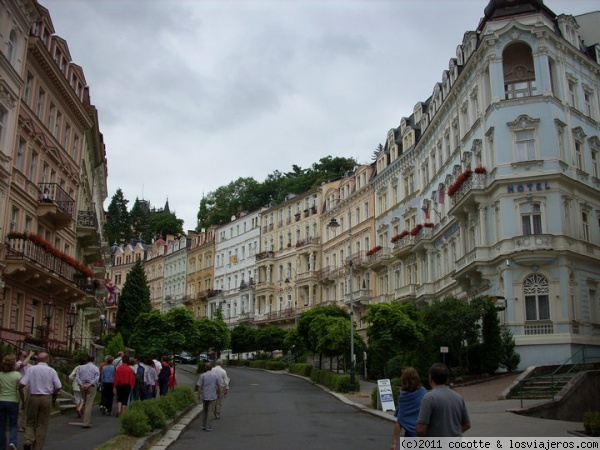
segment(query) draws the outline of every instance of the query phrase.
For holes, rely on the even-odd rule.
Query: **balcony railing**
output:
[[[66,279],[74,283],[77,278],[86,278],[86,275],[55,255],[51,253],[39,245],[29,240],[25,239],[12,238],[8,240],[6,260],[23,260],[33,262]]]
[[[57,183],[40,183],[39,187],[42,194],[40,201],[46,203],[53,203],[55,204],[68,215],[72,218],[74,217],[75,205],[74,199],[67,194]]]
[[[487,185],[487,173],[472,173],[472,175],[450,196],[452,201],[452,206],[456,205],[470,190],[475,189],[485,189]]]
[[[87,211],[83,210],[78,212],[77,219],[77,226],[82,227],[98,229],[98,220],[95,211]]]

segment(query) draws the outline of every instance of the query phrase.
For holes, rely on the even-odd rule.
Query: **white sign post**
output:
[[[447,353],[449,353],[449,348],[446,346],[441,346],[440,349],[440,353],[442,353],[443,357],[443,362],[445,365],[445,358]]]
[[[395,411],[395,405],[391,383],[389,379],[383,379],[377,381],[378,385],[378,390],[379,394],[378,401],[382,411]]]

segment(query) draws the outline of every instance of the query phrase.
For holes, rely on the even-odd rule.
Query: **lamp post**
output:
[[[50,323],[53,317],[55,309],[55,304],[53,303],[51,297],[50,300],[43,305],[44,309],[44,314],[46,321],[45,340],[48,341],[50,332]]]
[[[107,320],[105,316],[106,315],[101,314],[100,316],[101,326],[101,336],[105,335],[104,334],[104,331],[106,327]]]
[[[351,254],[348,259],[349,277],[349,294],[350,316],[350,385],[349,387],[351,392],[355,390],[356,385],[355,370],[354,340],[354,313],[353,290],[353,262]],[[340,226],[336,219],[333,217],[327,227],[334,229]],[[350,239],[351,241],[351,233],[350,235]],[[350,247],[352,244],[350,241]]]
[[[72,309],[70,309],[67,315],[69,332],[69,342],[68,347],[69,351],[69,355],[73,354],[72,353],[73,332],[76,321],[78,315],[76,311]]]

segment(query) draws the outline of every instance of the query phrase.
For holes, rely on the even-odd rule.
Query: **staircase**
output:
[[[524,399],[540,399],[553,398],[559,392],[573,379],[577,372],[573,371],[568,373],[560,374],[552,374],[542,375],[524,379],[519,385],[518,395]]]

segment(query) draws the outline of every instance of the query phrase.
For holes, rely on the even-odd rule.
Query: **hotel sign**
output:
[[[529,192],[547,190],[551,189],[551,188],[548,182],[530,182],[530,183],[511,185],[507,185],[507,193],[524,192]]]

